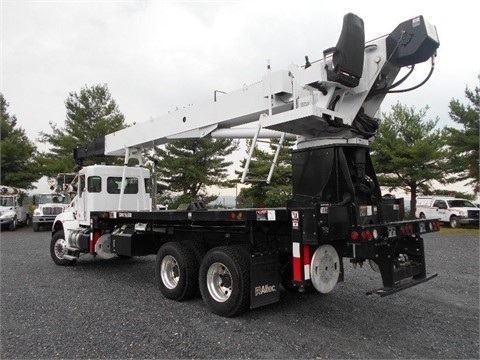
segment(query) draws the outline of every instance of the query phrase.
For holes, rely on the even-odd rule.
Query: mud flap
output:
[[[264,255],[256,255],[251,257],[251,288],[250,295],[251,299],[250,308],[255,308],[273,303],[278,302],[280,298],[280,278],[279,259],[278,254],[268,254]]]

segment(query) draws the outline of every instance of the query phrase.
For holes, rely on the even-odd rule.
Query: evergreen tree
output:
[[[448,176],[446,162],[445,137],[442,131],[435,129],[439,120],[424,120],[428,107],[416,112],[415,107],[409,108],[398,103],[392,107],[393,113],[384,115],[384,119],[380,122],[379,133],[372,145],[372,158],[380,185],[387,186],[391,188],[400,188],[411,194],[411,210],[415,212],[417,191],[421,189],[429,189],[431,180],[436,180],[444,184],[452,181]]]
[[[168,144],[163,148],[157,148],[158,164],[157,168],[158,173],[157,178],[160,183],[159,189],[163,189],[163,197],[173,199],[170,208],[175,208],[181,203],[187,203],[198,200],[208,203],[215,200],[217,196],[207,194],[207,187],[211,186],[228,187],[232,185],[231,181],[227,180],[228,174],[227,169],[233,162],[225,161],[225,157],[233,153],[237,148],[237,143],[229,139],[216,139],[202,138],[200,139],[194,139],[178,140]]]
[[[452,120],[461,125],[461,129],[449,127],[446,129],[447,133],[447,142],[450,151],[449,156],[452,170],[456,175],[455,179],[458,181],[470,179],[469,185],[473,185],[475,194],[480,191],[479,176],[479,150],[480,98],[480,88],[477,86],[473,92],[467,87],[464,94],[471,104],[466,105],[462,104],[458,100],[452,99],[449,106],[451,110],[449,114]]]
[[[9,105],[5,99],[2,93],[0,93],[0,120],[1,124],[0,131],[0,147],[1,157],[0,170],[1,178],[0,182],[2,185],[22,188],[26,189],[33,188],[32,183],[38,180],[41,176],[36,172],[35,165],[34,155],[36,151],[36,147],[33,142],[29,140],[23,128],[17,126],[17,119],[15,115],[9,115],[7,109]]]
[[[43,158],[39,159],[43,166],[43,174],[53,174],[72,171],[75,166],[73,155],[73,150],[79,146],[89,143],[99,137],[122,129],[126,127],[125,119],[111,95],[106,84],[103,85],[97,85],[82,88],[79,93],[75,92],[71,92],[65,102],[66,110],[66,114],[65,127],[61,128],[51,122],[52,134],[41,133],[41,142],[50,144],[51,148],[49,153],[43,154]],[[114,159],[102,159],[101,161],[107,163],[112,163]],[[89,162],[85,162],[85,164],[98,162],[98,159],[93,159]]]
[[[242,207],[276,207],[285,206],[287,201],[292,195],[292,173],[290,148],[293,144],[292,141],[285,140],[279,154],[278,161],[272,176],[270,183],[266,182],[279,141],[278,139],[272,139],[269,146],[268,150],[264,150],[257,146],[254,150],[247,176],[246,183],[251,185],[241,190],[237,200],[237,206]],[[245,168],[246,162],[245,158],[241,164],[241,168]],[[241,178],[243,171],[237,171],[238,178]],[[248,141],[248,149],[252,145],[252,141]]]

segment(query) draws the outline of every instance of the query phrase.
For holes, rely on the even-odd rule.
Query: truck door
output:
[[[17,217],[18,221],[24,222],[25,221],[27,216],[26,212],[26,208],[23,206],[21,197],[15,197],[15,210]]]
[[[77,214],[79,221],[86,221],[87,217],[86,211],[87,209],[87,205],[86,203],[87,199],[86,192],[85,175],[81,175],[78,179],[78,214]]]
[[[443,200],[436,200],[433,204],[433,214],[432,212],[433,217],[438,217],[442,219],[443,220],[447,218],[448,218],[447,213],[447,205],[445,201]]]

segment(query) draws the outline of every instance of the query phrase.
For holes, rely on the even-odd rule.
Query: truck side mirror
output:
[[[37,205],[37,195],[33,195],[32,202],[33,200],[33,205]]]

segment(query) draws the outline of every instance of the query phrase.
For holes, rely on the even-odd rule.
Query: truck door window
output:
[[[127,178],[126,181],[126,185],[124,191],[125,194],[137,194],[138,192],[138,179],[136,178]]]
[[[437,207],[439,209],[447,209],[447,206],[445,201],[441,200],[436,200],[433,205],[433,207]]]
[[[452,207],[475,207],[475,205],[469,201],[460,199],[456,199],[458,200],[452,200],[448,201],[449,206]]]
[[[151,180],[150,178],[146,178],[144,179],[145,187],[145,191],[148,195],[151,191]]]
[[[120,193],[120,189],[122,182],[122,178],[120,177],[108,177],[107,180],[107,192],[111,194],[118,194]],[[125,183],[124,194],[137,194],[138,192],[138,178],[128,177],[125,179]]]
[[[97,193],[101,192],[102,186],[101,187],[101,182],[102,180],[100,176],[89,176],[87,180],[87,189],[89,193]]]
[[[79,197],[82,197],[84,189],[85,180],[85,176],[83,175],[79,177],[78,183]]]

